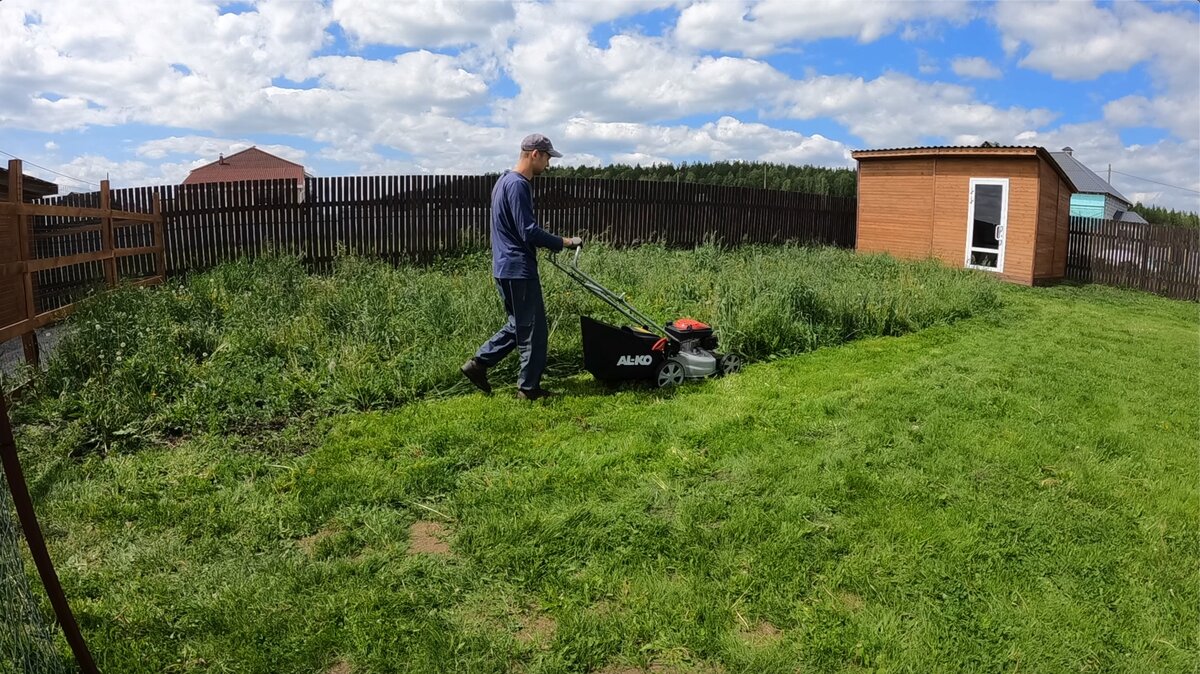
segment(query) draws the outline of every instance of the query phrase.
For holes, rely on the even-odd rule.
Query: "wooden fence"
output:
[[[1200,230],[1173,226],[1072,217],[1070,223],[1067,268],[1067,278],[1077,281],[1106,284],[1143,290],[1177,299],[1200,300]]]
[[[203,269],[237,257],[273,250],[302,255],[317,267],[329,262],[339,250],[386,259],[420,258],[466,247],[485,247],[489,241],[490,193],[497,176],[427,176],[309,177],[302,187],[291,181],[258,181],[197,185],[172,185],[111,191],[113,202],[132,209],[143,209],[154,191],[162,195],[167,274]],[[673,246],[693,246],[711,237],[730,244],[793,242],[854,246],[855,199],[769,190],[682,183],[541,177],[533,182],[537,216],[545,229],[561,235],[580,235],[622,246],[655,240]],[[45,203],[92,200],[92,194],[45,199]],[[147,261],[129,263],[128,274],[146,274]],[[54,280],[68,287],[74,280],[65,275]],[[143,239],[131,239],[133,246],[145,243]]]
[[[114,206],[108,180],[101,183],[101,191],[76,204],[65,198],[56,203],[23,203],[22,161],[13,159],[9,163],[8,201],[0,201],[0,343],[20,335],[24,339],[26,360],[37,363],[37,343],[32,331],[59,320],[72,310],[75,298],[97,286],[114,286],[120,279],[144,284],[161,282],[165,275],[163,223],[157,198],[147,190],[144,208],[134,211]]]

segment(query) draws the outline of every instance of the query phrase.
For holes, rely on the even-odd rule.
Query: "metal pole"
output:
[[[20,463],[8,415],[7,405],[4,395],[0,392],[0,456],[21,527],[25,535],[32,556],[55,614],[82,674],[99,674],[81,633],[65,596],[49,555],[33,507]]]

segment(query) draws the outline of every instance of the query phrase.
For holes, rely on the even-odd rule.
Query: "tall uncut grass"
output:
[[[347,257],[338,260],[332,274],[310,275],[298,258],[280,257],[242,260],[153,289],[124,288],[88,300],[70,319],[71,327],[19,413],[67,432],[77,446],[121,449],[151,439],[205,431],[241,430],[284,421],[301,413],[392,407],[419,396],[468,390],[457,368],[505,320],[500,300],[490,277],[490,256],[473,252],[425,266],[399,266]],[[716,324],[723,349],[737,351],[751,361],[804,352],[866,336],[897,335],[991,310],[1000,303],[996,282],[979,274],[826,248],[750,247],[728,250],[710,246],[684,251],[651,246],[628,250],[589,247],[581,266],[611,289],[626,293],[635,305],[663,321],[686,315]],[[551,328],[550,378],[576,373],[582,368],[578,314],[624,323],[617,314],[543,261],[542,276]],[[513,385],[515,356],[492,372],[496,385]]]

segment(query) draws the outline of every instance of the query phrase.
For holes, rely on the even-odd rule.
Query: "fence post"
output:
[[[33,280],[34,274],[24,267],[32,258],[32,240],[28,216],[18,209],[14,215],[17,232],[18,250],[17,261],[22,267],[23,292],[25,305],[24,317],[26,320],[34,318],[37,314],[34,296]],[[24,202],[23,179],[23,162],[19,159],[13,159],[8,162],[9,171],[8,182],[9,201],[18,206]],[[39,352],[36,334],[32,330],[22,334],[23,351],[27,363],[36,368],[39,363]]]
[[[166,278],[166,250],[165,227],[161,204],[160,192],[154,191],[152,197],[152,207],[151,212],[155,219],[153,223],[153,234],[157,250],[155,254],[155,265],[156,275],[164,282]]]
[[[100,208],[107,212],[102,218],[102,250],[111,254],[115,251],[110,195],[109,180],[101,180]],[[110,256],[103,259],[103,267],[107,286],[111,288],[115,286],[117,280],[115,256]]]

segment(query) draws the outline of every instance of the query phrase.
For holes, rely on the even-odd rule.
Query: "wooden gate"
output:
[[[149,213],[115,210],[111,207],[109,181],[102,181],[98,203],[94,206],[72,206],[24,203],[21,160],[9,160],[8,200],[0,202],[0,342],[19,336],[23,337],[26,359],[35,366],[39,359],[35,330],[60,320],[75,308],[74,301],[50,308],[39,307],[35,292],[39,274],[72,266],[101,265],[103,287],[114,287],[119,281],[117,260],[131,256],[148,255],[154,258],[154,275],[131,281],[137,284],[161,283],[165,275],[163,227],[160,202],[156,193]],[[150,241],[150,245],[123,247],[117,245],[119,239],[130,240],[116,235],[119,230],[149,228],[148,237],[136,237],[141,242]],[[67,253],[57,243],[67,239],[72,241]]]

